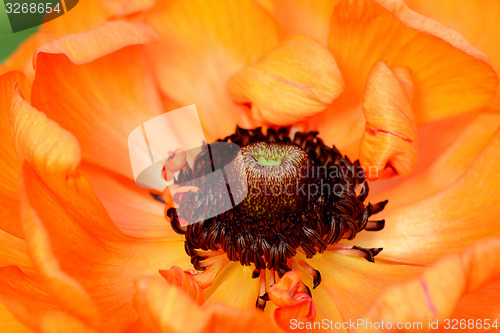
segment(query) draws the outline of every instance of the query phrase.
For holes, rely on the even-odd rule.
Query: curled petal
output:
[[[451,315],[458,301],[463,295],[473,292],[486,283],[500,274],[500,239],[491,239],[477,242],[460,254],[448,255],[426,270],[421,277],[391,288],[384,292],[369,311],[367,315],[367,321],[376,322],[383,320],[387,322],[415,322],[419,321],[427,323],[429,318],[446,318]]]
[[[429,264],[434,262],[445,254],[461,251],[475,241],[487,237],[500,237],[500,231],[498,225],[498,205],[500,194],[497,189],[500,185],[500,175],[498,171],[500,144],[500,129],[498,125],[498,116],[485,116],[474,127],[486,120],[490,122],[492,126],[482,126],[485,133],[474,138],[473,133],[467,133],[468,137],[475,140],[459,148],[465,153],[472,147],[483,148],[474,160],[467,158],[466,162],[471,164],[467,167],[457,165],[460,173],[460,168],[465,171],[462,175],[450,184],[442,184],[440,179],[437,186],[445,186],[440,191],[420,200],[391,210],[389,205],[389,210],[381,215],[389,222],[379,235],[370,236],[370,242],[363,242],[362,246],[370,246],[375,245],[385,248],[379,256],[395,261],[416,264]],[[462,158],[454,153],[446,163],[452,163],[453,158]],[[448,176],[445,169],[439,176],[444,177]],[[410,190],[415,191],[414,185]]]
[[[84,159],[132,179],[127,142],[128,136],[137,125],[155,116],[164,112],[156,86],[143,52],[143,44],[155,41],[156,35],[150,26],[119,21],[111,21],[84,33],[68,35],[43,46],[38,49],[34,56],[36,76],[33,83],[32,102],[33,106],[71,132],[80,142]]]
[[[302,280],[302,273],[299,271],[292,271],[284,274],[282,278],[275,284],[271,287],[268,294],[271,301],[278,306],[286,306],[295,305],[301,301],[292,298],[296,292],[298,287]]]
[[[0,219],[2,220],[1,229],[17,237],[22,237],[21,227],[19,221],[19,206],[17,194],[17,188],[21,163],[20,163],[15,150],[10,125],[10,107],[15,84],[24,95],[29,96],[31,93],[31,87],[22,73],[13,71],[5,73],[0,76],[0,174]]]
[[[366,120],[366,127],[360,149],[360,162],[367,170],[368,179],[376,179],[383,176],[404,175],[411,173],[416,162],[417,152],[417,133],[415,121],[411,105],[412,101],[413,87],[409,71],[402,68],[390,69],[385,62],[377,62],[372,70],[368,78],[363,107]]]
[[[296,293],[293,298],[296,304],[288,306],[284,306],[280,307],[275,310],[273,315],[276,322],[280,328],[285,330],[290,329],[290,324],[292,319],[297,321],[296,323],[302,322],[303,323],[310,322],[314,320],[316,316],[316,308],[311,296],[305,293]]]
[[[162,277],[168,282],[179,287],[191,297],[195,301],[200,305],[203,304],[204,298],[204,293],[200,286],[192,279],[192,275],[183,271],[182,269],[177,266],[173,266],[173,267],[167,270],[160,270],[159,272]]]
[[[81,156],[79,144],[75,137],[70,133],[61,128],[58,124],[51,120],[44,114],[38,111],[29,104],[21,95],[17,87],[13,94],[11,108],[11,120],[12,131],[14,138],[14,145],[21,160],[26,160],[36,168],[39,173],[46,173],[53,174],[74,172],[80,161]]]
[[[308,322],[314,320],[316,313],[315,306],[310,295],[306,293],[302,283],[302,273],[299,271],[289,271],[283,275],[281,279],[275,284],[270,287],[268,294],[270,300],[278,307],[274,312],[274,317],[278,325],[283,329],[290,328],[290,320],[294,319],[300,322]]]
[[[231,78],[228,83],[228,88],[234,100],[240,103],[251,103],[253,115],[258,118],[277,125],[287,125],[307,119],[324,110],[335,99],[341,94],[344,88],[344,84],[335,60],[328,50],[318,42],[308,37],[293,36],[283,42],[276,48],[255,63],[246,67]]]

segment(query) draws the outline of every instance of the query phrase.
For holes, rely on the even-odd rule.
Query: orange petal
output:
[[[20,165],[19,160],[15,151],[11,133],[9,116],[11,99],[14,88],[14,84],[18,81],[18,86],[24,94],[29,96],[31,87],[21,72],[8,72],[0,75],[0,178],[0,219],[2,222],[1,229],[18,237],[22,237],[21,226],[19,220],[19,205],[17,195],[17,186],[19,175]]]
[[[404,262],[423,264],[432,263],[444,254],[460,251],[479,238],[500,236],[500,231],[498,227],[497,204],[500,200],[500,193],[496,190],[500,185],[500,175],[496,167],[500,162],[500,127],[496,131],[479,155],[463,175],[441,191],[420,201],[391,211],[388,204],[388,212],[379,214],[387,221],[384,230],[373,235],[363,246],[369,246],[374,245],[385,248],[379,257]],[[480,141],[487,140],[487,136],[480,138]],[[471,145],[482,146],[480,142]],[[444,170],[442,176],[447,175]]]
[[[0,229],[0,267],[11,265],[15,265],[23,269],[23,271],[28,271],[32,270],[31,263],[29,257],[28,257],[25,243],[23,239],[16,237]]]
[[[235,308],[244,309],[255,308],[255,304],[258,296],[258,288],[259,280],[251,278],[252,274],[253,268],[246,266],[242,266],[238,263],[230,262],[220,272],[212,285],[205,290],[206,299],[204,304],[211,305],[221,303],[229,303],[228,294],[230,298],[230,305]]]
[[[133,292],[133,279],[145,274],[158,274],[159,268],[176,264],[189,267],[189,257],[185,254],[182,238],[168,241],[147,241],[125,236],[114,226],[106,212],[96,197],[88,180],[76,170],[70,172],[78,163],[73,150],[71,134],[33,108],[18,95],[17,107],[13,111],[13,121],[19,129],[24,131],[22,136],[15,132],[17,143],[29,163],[33,165],[37,172],[26,162],[23,173],[24,185],[21,192],[29,204],[29,217],[36,216],[27,231],[34,235],[30,238],[26,237],[29,249],[37,249],[41,244],[38,238],[50,243],[52,251],[33,251],[30,255],[45,256],[43,260],[37,259],[44,269],[37,272],[49,283],[62,283],[57,279],[61,274],[73,278],[90,294],[106,321],[107,327],[123,327],[132,323],[137,318],[130,302]],[[45,129],[44,136],[35,136],[30,130],[36,133],[40,128]]]
[[[312,294],[318,313],[322,313],[323,318],[329,319],[341,318],[341,321],[357,320],[369,309],[382,292],[394,284],[404,282],[420,273],[422,269],[418,266],[390,265],[379,261],[374,264],[363,259],[339,254],[325,250],[323,254],[316,256],[308,262],[314,267],[321,272],[322,282],[317,288],[312,290]],[[332,302],[338,309],[331,306]],[[306,279],[305,283],[310,283]]]
[[[268,294],[270,300],[278,307],[274,312],[274,318],[279,327],[285,330],[290,330],[293,320],[297,326],[314,320],[316,315],[316,309],[311,297],[308,293],[306,293],[302,283],[302,273],[299,271],[289,271],[284,274],[278,282],[270,287]]]
[[[200,305],[203,304],[204,299],[204,295],[203,291],[199,285],[193,280],[191,274],[185,273],[182,269],[177,266],[173,266],[173,267],[167,270],[160,270],[160,275],[165,278],[166,281],[180,288],[190,296],[194,301]]]
[[[180,238],[176,241],[155,241],[124,238],[120,240],[115,237],[111,238],[109,233],[96,233],[91,231],[102,229],[103,221],[99,221],[99,216],[87,216],[80,214],[78,219],[73,215],[74,211],[72,207],[67,208],[61,204],[61,196],[55,196],[52,188],[48,188],[33,171],[28,170],[24,172],[25,182],[25,189],[31,205],[44,224],[36,227],[43,228],[41,232],[47,233],[53,248],[53,261],[58,261],[63,271],[75,278],[92,297],[106,321],[106,327],[117,328],[129,325],[137,318],[130,302],[133,294],[133,280],[144,275],[158,274],[158,269],[166,266],[179,265],[190,267],[189,257],[184,252],[184,241]],[[85,207],[89,206],[87,189],[67,187],[68,196],[75,197],[73,205]],[[77,190],[83,190],[81,197],[76,196]],[[69,178],[68,183],[74,183],[75,179]]]
[[[57,302],[62,307],[86,323],[93,327],[98,327],[100,320],[97,308],[86,292],[78,282],[64,272],[61,268],[58,261],[54,257],[52,247],[49,236],[43,227],[39,217],[30,204],[24,192],[24,183],[21,181],[20,190],[21,212],[21,218],[27,249],[37,273],[41,275],[41,280],[42,286]]]
[[[335,61],[330,52],[319,43],[311,38],[299,36],[293,36],[286,40],[258,61],[246,67],[231,78],[228,83],[228,90],[235,101],[241,103],[251,103],[254,117],[278,125],[288,125],[305,120],[324,110],[335,99],[340,95],[344,88],[342,78]],[[313,63],[309,59],[314,59]]]
[[[484,284],[500,274],[500,239],[478,241],[460,254],[448,255],[426,270],[420,277],[400,285],[395,286],[385,292],[367,313],[367,321],[378,322],[382,321],[387,322],[422,322],[427,325],[429,319],[442,319],[450,316],[460,298],[464,295],[474,291]]]
[[[500,28],[499,24],[500,18],[500,3],[497,1],[486,0],[472,1],[462,1],[458,2],[451,0],[445,0],[437,2],[430,0],[408,0],[407,2],[410,7],[416,11],[434,19],[446,26],[456,30],[464,36],[473,45],[485,53],[498,74],[500,71],[500,44],[496,33]],[[500,87],[498,87],[495,100],[491,104],[496,107],[500,107]]]
[[[18,48],[9,56],[5,63],[9,69],[14,70],[22,71],[32,83],[34,76],[34,71],[32,63],[32,57],[35,50],[39,45],[37,35],[32,35],[20,44]]]
[[[334,7],[338,1],[322,0],[272,0],[267,2],[261,0],[257,1],[272,14],[288,34],[299,34],[311,37],[326,45],[328,41],[328,37],[330,20]]]
[[[379,61],[386,61],[390,67],[406,67],[411,71],[415,86],[414,103],[414,111],[418,123],[428,122],[472,111],[486,105],[494,96],[498,81],[496,74],[482,53],[471,46],[462,36],[432,20],[411,11],[402,0],[360,0],[352,1],[342,0],[336,5],[330,27],[329,46],[337,62],[345,80],[346,88],[344,107],[352,107],[359,103],[370,71],[374,64]]]
[[[154,332],[251,332],[277,332],[276,328],[268,316],[254,308],[246,310],[238,310],[222,304],[201,308],[186,294],[175,286],[167,283],[161,279],[151,277],[139,279],[136,284],[137,290],[134,301],[142,322]]]
[[[33,85],[32,101],[35,107],[46,114],[75,135],[82,147],[83,158],[96,164],[115,171],[132,179],[132,175],[128,153],[127,138],[131,131],[141,123],[163,112],[160,98],[157,93],[155,82],[149,71],[149,67],[143,56],[142,47],[134,45],[152,42],[155,37],[150,27],[118,21],[112,21],[86,33],[69,35],[44,46],[38,49],[36,59],[36,76]]]
[[[485,110],[465,119],[457,119],[447,124],[434,124],[425,128],[419,128],[419,135],[423,142],[419,142],[419,157],[422,161],[418,163],[414,175],[397,184],[389,182],[380,189],[376,189],[377,183],[370,187],[370,191],[373,195],[368,199],[373,202],[389,199],[390,204],[386,208],[382,214],[386,214],[403,206],[411,204],[435,194],[451,185],[455,181],[462,176],[488,143],[500,125],[500,113],[489,110]],[[432,149],[438,150],[439,156],[429,165],[425,159],[434,158],[431,154]],[[444,141],[448,141],[447,135],[454,141],[444,150],[438,148]],[[460,131],[458,135],[454,135],[456,131]],[[362,239],[366,234],[359,235]],[[418,170],[419,164],[423,167]]]
[[[273,21],[257,4],[249,0],[208,2],[201,0],[178,0],[160,3],[146,16],[146,21],[154,26],[162,34],[160,43],[148,46],[155,67],[157,79],[164,93],[182,105],[196,104],[207,139],[211,140],[231,134],[237,124],[247,127],[251,125],[246,116],[231,100],[226,90],[226,81],[230,76],[268,51],[277,44],[277,30]]]
[[[154,4],[155,0],[132,0],[128,1],[112,0],[106,1],[90,0],[79,1],[77,5],[63,15],[54,20],[47,22],[41,26],[40,31],[37,35],[40,44],[44,44],[48,42],[68,34],[83,32],[100,25],[112,18],[128,15],[143,11],[148,9]]]
[[[32,332],[31,330],[44,333],[55,332],[96,332],[71,314],[63,311],[54,301],[41,290],[37,284],[17,268],[13,266],[0,268],[0,272],[2,276],[0,283],[0,300],[12,314],[10,317],[0,303],[0,318],[2,318],[2,332]]]
[[[366,129],[360,147],[360,163],[367,171],[368,179],[375,179],[385,176],[400,175],[404,176],[411,173],[416,162],[417,154],[417,131],[411,105],[413,90],[410,73],[401,68],[390,69],[385,62],[377,62],[368,77],[366,92],[363,105],[366,121]]]

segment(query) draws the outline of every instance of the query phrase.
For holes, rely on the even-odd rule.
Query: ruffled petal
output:
[[[479,135],[478,141],[472,141],[464,146],[454,147],[456,152],[466,152],[471,148],[476,148],[469,154],[474,154],[474,150],[486,143],[481,152],[469,167],[459,164],[457,170],[452,171],[452,175],[467,170],[463,175],[440,191],[419,201],[391,210],[389,204],[386,211],[378,214],[387,221],[384,230],[373,234],[364,242],[357,241],[360,245],[370,247],[383,247],[384,251],[378,256],[388,259],[416,264],[427,264],[433,262],[445,254],[460,251],[478,239],[486,237],[495,237],[500,235],[498,225],[497,203],[500,199],[500,193],[496,190],[500,185],[500,175],[496,167],[500,162],[500,130],[497,125],[492,128],[483,124],[485,130],[485,136]],[[460,158],[459,154],[450,154],[443,162],[445,166]],[[488,141],[488,134],[492,129],[496,131]],[[446,168],[437,174],[446,177]],[[464,138],[468,136],[472,138],[474,132],[465,134]],[[426,175],[431,183],[432,172]],[[465,163],[471,163],[471,158],[467,157]],[[497,116],[491,118],[498,124]],[[413,192],[416,187],[410,187]]]
[[[319,43],[313,39],[301,36],[291,36],[276,48],[254,63],[248,66],[233,76],[228,82],[228,89],[234,101],[241,103],[251,103],[253,118],[278,125],[289,125],[306,120],[325,109],[335,99],[340,95],[344,88],[342,78],[335,61],[330,52]],[[314,59],[313,63],[309,59]]]
[[[209,2],[201,0],[178,0],[176,1],[162,2],[152,9],[146,18],[146,22],[151,23],[161,34],[161,42],[148,47],[156,72],[156,76],[164,93],[182,105],[196,104],[207,140],[213,140],[231,134],[237,124],[247,127],[251,125],[246,114],[232,102],[226,90],[226,80],[246,65],[256,60],[277,44],[277,30],[273,21],[257,4],[250,0]]]
[[[463,252],[464,253],[448,255],[429,268],[425,270],[421,276],[403,284],[397,285],[384,292],[368,312],[366,316],[366,321],[375,322],[390,322],[394,325],[398,322],[422,322],[427,324],[429,320],[448,318],[453,312],[458,302],[463,295],[473,292],[500,274],[500,239],[478,241]]]
[[[19,177],[20,164],[15,151],[10,128],[10,122],[9,118],[12,93],[16,82],[18,87],[24,94],[29,96],[31,87],[21,72],[8,72],[0,76],[0,173],[0,219],[2,222],[1,229],[17,237],[22,237],[21,226],[19,220],[19,205],[17,195],[17,185]]]
[[[141,275],[158,274],[158,269],[171,266],[175,264],[189,267],[189,258],[184,252],[183,240],[159,241],[140,240],[124,235],[114,225],[94,193],[87,178],[80,174],[77,168],[79,160],[77,141],[71,134],[31,106],[18,93],[13,104],[12,121],[19,155],[24,159],[22,195],[29,209],[25,215],[25,223],[31,223],[26,229],[27,246],[38,265],[43,265],[37,271],[43,280],[55,288],[62,283],[69,283],[66,278],[78,284],[88,293],[106,321],[106,325],[112,330],[118,330],[129,325],[137,319],[130,300],[133,294],[133,280]],[[44,250],[38,248],[46,243]],[[65,301],[68,295],[61,294]]]
[[[464,38],[454,31],[446,28],[437,22],[422,16],[412,11],[401,0],[360,0],[352,1],[342,0],[336,6],[331,20],[329,46],[338,64],[346,83],[346,93],[343,102],[345,107],[356,105],[360,102],[369,72],[377,61],[386,61],[390,67],[406,67],[411,71],[415,86],[414,103],[414,111],[418,123],[425,123],[472,111],[486,105],[494,96],[498,81],[496,74],[484,55],[468,43]]]
[[[131,0],[127,1],[115,0],[102,1],[96,0],[87,0],[83,1],[79,1],[77,5],[69,10],[63,15],[42,25],[37,36],[39,44],[44,44],[68,34],[83,32],[100,25],[111,19],[144,11],[154,6],[155,0]]]
[[[179,288],[166,282],[159,278],[150,277],[139,279],[136,284],[137,288],[134,300],[138,312],[143,323],[151,330],[155,332],[180,332],[184,333],[197,332],[276,332],[279,331],[267,315],[255,309],[239,310],[223,304],[218,304],[200,308],[198,304]]]
[[[42,290],[41,290],[37,284],[16,267],[11,266],[0,268],[0,272],[2,276],[0,283],[0,301],[6,306],[5,310],[0,303],[0,316],[2,319],[2,332],[31,332],[33,331],[45,333],[72,332],[95,332],[94,330],[72,314],[67,312],[60,308],[56,302]],[[5,313],[7,309],[10,311],[11,315]]]
[[[391,69],[383,62],[378,62],[371,71],[367,83],[367,87],[363,104],[366,121],[366,127],[360,148],[360,164],[366,168],[368,179],[376,179],[380,177],[398,175],[404,176],[411,173],[416,162],[417,156],[417,131],[411,105],[413,92],[413,86],[410,73],[404,69],[400,68]]]
[[[54,257],[48,233],[43,228],[42,223],[36,212],[33,209],[24,193],[24,184],[21,182],[21,221],[23,225],[24,236],[26,240],[27,248],[29,254],[37,273],[41,275],[41,284],[43,289],[62,307],[90,326],[95,328],[100,325],[100,319],[97,308],[86,292],[78,282],[61,270],[59,263]]]
[[[143,56],[141,44],[152,42],[155,38],[154,32],[150,27],[118,21],[105,24],[86,33],[69,35],[39,48],[35,57],[36,75],[33,85],[32,102],[35,107],[56,121],[63,127],[71,131],[81,144],[83,158],[96,164],[117,172],[132,179],[132,175],[128,153],[127,139],[132,130],[147,120],[163,112],[161,101],[156,89],[154,80],[149,71],[149,66]]]
[[[407,0],[408,5],[414,10],[438,21],[446,26],[456,30],[464,36],[473,45],[485,53],[498,74],[500,71],[500,43],[498,40],[497,32],[500,28],[499,24],[500,20],[500,2],[492,0],[466,1],[457,2],[452,0],[435,1],[429,0]],[[491,105],[495,107],[500,107],[500,85],[497,91],[496,96]]]

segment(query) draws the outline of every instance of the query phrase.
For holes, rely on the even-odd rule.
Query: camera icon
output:
[[[173,193],[180,188],[192,189],[197,188],[196,195],[191,195],[189,204],[176,205],[177,214],[189,224],[198,223],[230,210],[244,200],[248,193],[247,179],[239,146],[233,143],[223,142],[218,142],[207,144],[195,105],[190,105],[160,115],[145,122],[133,130],[128,137],[129,154],[134,178],[137,185],[143,188],[164,191],[168,186]],[[165,177],[165,168],[174,158],[179,154],[186,165],[184,170],[189,169],[193,176],[188,179],[180,180],[187,177],[177,177],[183,170],[178,170],[170,177]]]

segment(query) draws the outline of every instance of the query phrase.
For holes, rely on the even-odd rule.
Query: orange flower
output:
[[[497,218],[500,180],[497,170],[500,145],[497,75],[484,54],[472,46],[483,47],[497,70],[500,53],[493,36],[486,41],[477,38],[475,5],[462,3],[463,9],[450,11],[446,0],[434,11],[425,0],[408,1],[410,6],[451,25],[461,21],[463,11],[471,21],[453,26],[473,42],[443,25],[409,9],[401,0],[281,1],[138,1],[83,2],[59,19],[49,22],[8,60],[0,77],[0,157],[2,221],[0,225],[0,316],[5,331],[76,332],[80,331],[135,332],[276,331],[307,327],[336,330],[400,328],[397,323],[427,326],[438,319],[439,329],[446,329],[446,319],[456,319],[458,327],[472,319],[493,325],[499,313],[498,290],[500,238]],[[143,122],[178,106],[196,103],[206,137],[211,141],[230,135],[236,128],[292,126],[292,132],[317,130],[322,139],[353,160],[358,159],[372,180],[369,202],[390,201],[381,215],[387,225],[379,233],[360,232],[353,241],[343,240],[308,259],[301,249],[289,262],[292,269],[275,282],[275,270],[260,270],[260,279],[252,279],[253,268],[228,259],[223,250],[205,252],[199,264],[206,271],[196,272],[184,247],[185,238],[174,233],[164,215],[165,206],[134,184],[127,149],[127,135]],[[382,249],[375,264],[351,255],[361,252],[351,245]],[[499,11],[491,10],[492,18],[480,23],[493,25],[483,31],[493,31]],[[168,210],[176,197],[164,192]],[[171,130],[180,135],[186,131],[182,124]],[[264,312],[254,307],[261,304],[269,299]]]

